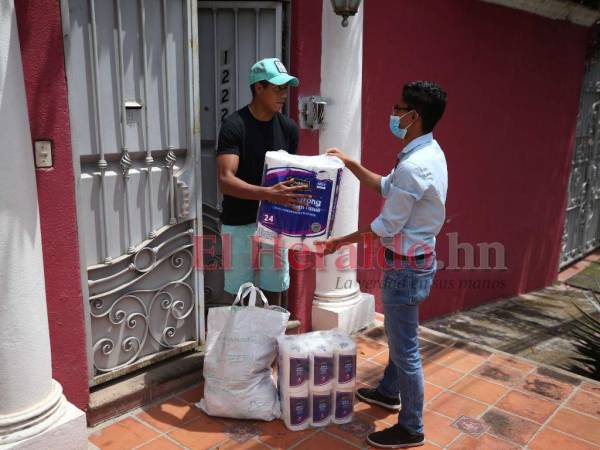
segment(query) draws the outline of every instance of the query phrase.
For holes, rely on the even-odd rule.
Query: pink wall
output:
[[[29,0],[15,1],[21,47],[30,121],[32,140],[52,140],[54,168],[36,171],[44,260],[47,302],[52,353],[53,377],[62,384],[66,397],[79,408],[86,409],[88,402],[87,362],[85,340],[83,303],[80,285],[79,259],[68,103],[59,0],[36,2]]]
[[[472,270],[439,271],[432,295],[423,306],[423,318],[429,318],[545,286],[553,282],[557,272],[571,154],[589,29],[474,0],[402,2],[402,8],[393,0],[381,0],[367,3],[364,23],[363,120],[363,164],[380,173],[388,173],[402,145],[388,132],[388,119],[391,107],[399,97],[404,83],[421,79],[438,82],[448,91],[448,104],[445,115],[434,134],[446,153],[449,172],[447,220],[438,240],[438,258],[448,263],[449,242],[446,233],[458,233],[460,243],[501,242],[505,247],[507,271]],[[381,201],[364,189],[361,193],[360,222],[365,224],[378,214]],[[379,294],[376,284],[381,272],[362,270],[359,275],[363,289]]]
[[[298,88],[291,90],[290,101],[290,117],[298,123],[298,97],[319,94],[321,79],[320,73],[321,57],[322,0],[294,0],[291,4],[291,39],[290,72],[299,78],[300,84]],[[290,309],[293,316],[300,319],[302,323],[302,331],[309,331],[311,327],[311,320],[312,302],[315,286],[314,256],[310,253],[290,252],[290,288],[288,293]],[[298,153],[306,155],[314,155],[319,153],[319,137],[318,132],[306,130],[300,130],[300,136]]]
[[[298,77],[300,81],[298,88],[292,88],[290,96],[290,117],[298,123],[298,96],[318,95],[320,91],[321,75],[320,76],[321,55],[322,0],[294,0],[291,4],[291,36],[290,73]],[[319,148],[319,136],[318,131],[300,130],[299,153],[307,155],[318,154]]]

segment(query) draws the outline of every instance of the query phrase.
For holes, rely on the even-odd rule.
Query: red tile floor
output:
[[[426,444],[422,449],[490,449],[573,450],[600,449],[600,384],[533,362],[469,344],[423,328],[421,335],[421,351],[424,364],[426,384],[425,391],[426,402],[424,415]],[[365,438],[369,432],[394,425],[397,415],[378,407],[359,402],[355,406],[354,420],[350,424],[296,432],[289,432],[279,420],[270,423],[221,419],[207,416],[192,405],[202,397],[203,385],[198,385],[149,407],[133,412],[90,430],[90,448],[111,449],[302,449],[310,450],[368,448]],[[380,324],[356,337],[359,352],[358,374],[359,386],[375,386],[383,371],[388,355],[385,335]]]

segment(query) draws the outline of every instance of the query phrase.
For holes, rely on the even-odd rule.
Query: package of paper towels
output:
[[[335,218],[336,206],[344,164],[339,158],[327,155],[310,156],[292,155],[283,150],[266,152],[262,186],[269,187],[284,181],[293,180],[293,184],[302,184],[307,186],[307,190],[295,191],[312,196],[301,200],[303,204],[296,209],[267,201],[260,201],[256,235],[262,242],[274,244],[279,239],[278,245],[286,247],[300,249],[300,244],[304,245],[304,250],[317,251],[314,245],[315,241],[327,239],[331,234]]]
[[[282,419],[288,428],[293,431],[304,429],[311,425],[317,427],[326,425],[332,422],[340,424],[350,422],[352,418],[355,383],[356,379],[356,345],[348,334],[340,330],[330,330],[328,331],[319,331],[297,335],[287,335],[278,337],[278,386],[282,409]]]

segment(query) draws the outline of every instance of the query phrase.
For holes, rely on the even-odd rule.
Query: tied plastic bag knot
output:
[[[238,290],[237,294],[232,306],[243,305],[243,299],[248,297],[248,307],[255,307],[256,305],[257,294],[262,301],[265,306],[269,306],[268,300],[262,291],[250,282],[245,282],[247,283],[242,284]]]

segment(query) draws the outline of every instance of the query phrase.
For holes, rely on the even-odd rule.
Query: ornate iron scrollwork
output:
[[[93,354],[94,367],[98,373],[110,372],[132,365],[140,358],[196,339],[195,298],[193,286],[194,257],[193,252],[193,229],[187,228],[190,224],[180,224],[166,229],[146,245],[113,266],[95,267],[89,272],[90,302],[90,312],[92,324]]]

